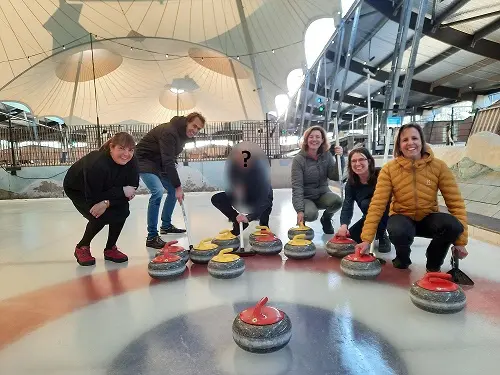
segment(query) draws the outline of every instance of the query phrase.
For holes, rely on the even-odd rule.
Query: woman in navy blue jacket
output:
[[[104,259],[119,263],[127,261],[128,257],[116,247],[117,240],[129,215],[129,201],[135,197],[136,190],[139,185],[139,174],[137,161],[134,157],[135,142],[131,134],[121,132],[116,134],[102,146],[100,150],[92,151],[72,165],[66,174],[63,185],[65,193],[72,201],[77,210],[89,221],[82,239],[76,246],[74,254],[79,264],[83,266],[95,265],[95,258],[91,255],[90,242],[101,231],[105,225],[109,225],[109,233],[104,255]]]
[[[374,193],[380,168],[375,168],[375,160],[366,148],[360,147],[352,150],[348,157],[348,181],[345,188],[345,194],[341,212],[340,222],[341,226],[337,233],[338,236],[343,237],[349,236],[358,243],[362,242],[360,237],[369,206]],[[390,252],[391,248],[390,242],[386,232],[388,219],[389,205],[378,227],[376,239],[379,239],[378,251],[382,253]],[[349,226],[353,215],[354,205],[355,201],[363,214],[362,218],[350,227]]]

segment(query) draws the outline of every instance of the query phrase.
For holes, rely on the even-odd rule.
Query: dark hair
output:
[[[186,117],[187,123],[191,122],[196,118],[197,118],[201,121],[204,126],[206,121],[206,120],[204,116],[197,112],[191,112],[193,113],[189,113]]]
[[[426,148],[426,144],[424,134],[422,128],[417,124],[413,123],[409,123],[404,125],[399,128],[396,138],[395,138],[393,155],[394,157],[395,158],[403,155],[400,144],[401,142],[400,138],[403,131],[409,128],[413,128],[417,130],[420,136],[421,140],[421,156],[423,156]]]
[[[111,147],[111,145],[115,146],[118,145],[127,148],[134,149],[136,144],[134,139],[129,133],[125,132],[118,132],[111,138],[102,145],[100,149],[102,152],[102,150],[109,151]]]
[[[313,126],[309,128],[304,132],[303,139],[301,149],[306,152],[308,151],[308,147],[307,140],[310,134],[314,131],[319,131],[322,135],[323,141],[319,148],[318,149],[318,154],[320,154],[329,151],[330,147],[330,145],[327,138],[327,134],[324,128],[320,126]]]
[[[375,161],[369,150],[363,147],[359,147],[354,149],[349,153],[348,158],[348,182],[352,185],[356,185],[361,183],[359,176],[353,171],[351,161],[354,154],[358,153],[364,155],[368,161],[368,169],[369,173],[368,182],[369,185],[376,185],[377,181],[377,174],[375,170]]]

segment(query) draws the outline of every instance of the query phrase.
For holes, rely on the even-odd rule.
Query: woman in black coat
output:
[[[79,264],[83,266],[95,265],[95,258],[91,255],[90,244],[93,238],[102,230],[105,225],[109,225],[109,233],[104,255],[104,259],[119,263],[128,261],[128,257],[116,247],[117,240],[129,215],[129,200],[134,198],[139,182],[139,176],[137,162],[134,156],[135,142],[131,134],[121,132],[116,134],[102,146],[100,150],[90,152],[71,166],[66,174],[63,185],[65,193],[72,201],[77,210],[89,221],[82,239],[76,246],[74,254]]]
[[[345,194],[341,212],[340,221],[341,225],[336,235],[340,237],[344,237],[349,236],[358,243],[362,242],[360,237],[366,217],[370,203],[374,193],[380,169],[376,168],[374,158],[366,148],[360,147],[352,150],[348,157],[348,180],[345,189]],[[388,206],[378,227],[376,240],[379,240],[378,251],[382,253],[390,252],[391,246],[386,230],[388,221],[388,212],[389,208]],[[348,228],[352,219],[354,207],[354,202],[356,202],[363,215],[361,219]]]

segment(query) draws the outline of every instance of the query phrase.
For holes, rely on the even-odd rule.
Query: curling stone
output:
[[[234,319],[232,327],[233,338],[237,345],[244,350],[255,353],[270,353],[278,350],[287,345],[291,338],[292,334],[292,326],[290,318],[282,311],[274,307],[264,306],[268,301],[268,298],[264,297],[254,307],[244,310]]]
[[[257,231],[254,232],[249,235],[249,242],[250,246],[253,246],[256,240],[256,236],[262,234],[269,234],[274,235],[269,228],[270,227],[264,226],[260,226],[260,225],[256,227]]]
[[[312,228],[306,226],[302,223],[301,222],[298,226],[290,228],[288,232],[288,237],[291,241],[296,235],[303,234],[305,234],[305,239],[308,240],[312,240],[314,237],[314,232]]]
[[[255,235],[256,239],[251,249],[252,250],[261,255],[275,255],[280,253],[283,248],[283,244],[282,241],[271,233],[260,233]]]
[[[466,306],[466,296],[462,288],[458,285],[452,282],[452,276],[448,274],[439,272],[429,272],[424,277],[413,284],[409,291],[411,300],[413,304],[423,310],[434,313],[442,314],[455,313],[460,311]]]
[[[189,251],[180,246],[173,245],[179,242],[176,240],[167,243],[166,244],[162,249],[158,250],[155,256],[158,256],[162,254],[167,253],[179,256],[186,263],[189,259]]]
[[[220,251],[218,255],[215,256],[209,261],[207,269],[209,274],[215,278],[222,279],[230,279],[235,278],[243,274],[245,269],[245,265],[244,260],[235,254],[229,254],[234,250],[231,248],[227,248]]]
[[[152,260],[148,263],[148,272],[151,277],[157,279],[172,279],[177,277],[183,274],[186,268],[186,264],[180,256],[175,255],[168,253],[164,253],[157,256]]]
[[[234,252],[234,250],[238,250],[240,246],[240,242],[239,238],[231,233],[230,230],[222,230],[213,240],[212,238],[212,243],[218,245],[221,249],[228,248],[232,248]]]
[[[306,234],[298,234],[300,235],[295,235],[293,239],[286,244],[284,248],[284,253],[288,258],[295,259],[305,259],[312,258],[316,253],[316,248],[313,242],[306,239]]]
[[[381,272],[381,265],[378,259],[370,254],[362,254],[358,251],[354,252],[356,253],[345,256],[341,261],[340,267],[343,272],[348,276],[355,279],[360,279],[364,280],[376,278]]]
[[[354,253],[354,250],[356,243],[355,241],[351,239],[346,237],[341,237],[336,235],[330,239],[326,244],[325,248],[327,253],[331,256],[335,257],[342,258],[347,255]]]
[[[196,264],[205,264],[209,263],[210,259],[211,259],[218,254],[220,250],[219,246],[211,242],[213,238],[209,238],[202,240],[199,244],[194,246],[192,250],[189,252],[189,256],[192,262]]]

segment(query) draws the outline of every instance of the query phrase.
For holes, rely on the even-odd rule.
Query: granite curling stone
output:
[[[356,253],[345,256],[341,261],[340,267],[343,272],[348,276],[355,279],[367,280],[376,278],[381,272],[382,266],[378,259],[370,254],[362,254],[358,251],[354,251]]]
[[[222,230],[213,240],[212,238],[212,243],[218,245],[221,249],[226,248],[231,248],[234,250],[232,251],[238,250],[240,246],[240,242],[239,237],[236,236],[231,233],[230,230]]]
[[[312,228],[306,226],[302,223],[301,222],[298,226],[290,228],[288,232],[288,237],[291,241],[296,235],[303,234],[305,234],[305,239],[308,240],[312,240],[314,237],[314,232]]]
[[[260,225],[256,227],[257,230],[249,235],[249,242],[250,246],[253,246],[256,241],[256,237],[261,234],[269,234],[274,235],[274,233],[272,233],[269,227],[265,226],[260,226]]]
[[[419,308],[426,311],[439,314],[446,314],[459,312],[466,306],[466,296],[462,288],[458,285],[452,282],[452,275],[439,272],[429,272],[424,277],[413,284],[409,292],[412,303]]]
[[[354,253],[354,250],[356,243],[355,241],[347,237],[341,237],[335,234],[326,244],[325,248],[327,253],[331,256],[335,257],[342,258],[347,255]]]
[[[209,262],[207,268],[210,275],[215,278],[222,279],[230,279],[235,278],[243,274],[245,270],[245,265],[244,260],[235,254],[230,254],[233,250],[232,248],[228,248],[220,251],[218,255],[214,256]]]
[[[287,345],[291,338],[292,334],[292,326],[290,318],[282,311],[274,307],[264,306],[268,301],[268,297],[264,297],[253,307],[245,310],[236,316],[233,322],[232,329],[233,339],[239,347],[246,351],[256,353],[269,353],[277,351]]]
[[[316,253],[316,248],[313,242],[306,239],[306,234],[301,234],[294,236],[294,238],[285,245],[284,249],[284,253],[288,258],[295,259],[308,259],[313,257]]]
[[[186,263],[189,259],[189,251],[180,246],[178,246],[174,245],[179,242],[176,240],[166,243],[166,244],[162,249],[158,250],[155,256],[158,256],[162,254],[167,253],[179,256]]]
[[[149,262],[148,267],[148,272],[151,277],[155,279],[173,279],[183,274],[186,269],[186,264],[180,256],[175,255],[168,253],[164,253],[157,256]]]
[[[220,247],[212,242],[212,238],[203,239],[199,244],[194,246],[192,250],[189,252],[189,256],[192,262],[196,264],[207,264],[215,256],[219,253]]]
[[[256,235],[256,239],[254,243],[250,249],[254,251],[258,254],[263,255],[275,255],[280,253],[283,248],[283,244],[282,241],[271,233],[261,233]]]

